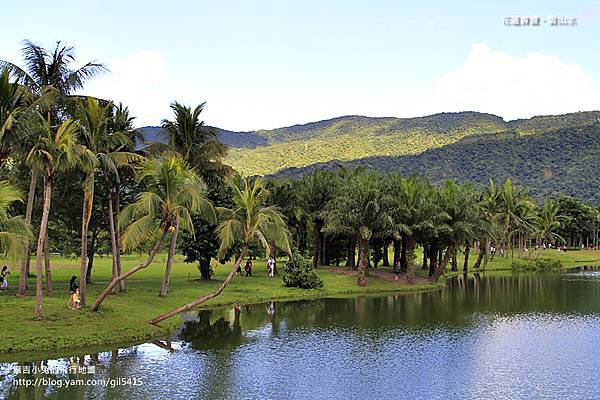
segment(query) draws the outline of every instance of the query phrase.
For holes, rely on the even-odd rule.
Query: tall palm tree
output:
[[[361,173],[353,176],[345,185],[345,191],[333,200],[328,207],[327,217],[325,230],[327,231],[346,234],[357,239],[359,252],[358,277],[357,285],[366,286],[366,256],[367,246],[372,236],[382,234],[388,218],[386,211],[382,207],[382,199],[379,180],[378,176],[372,173]]]
[[[148,322],[155,324],[199,305],[219,295],[227,286],[234,277],[248,250],[250,243],[257,240],[266,251],[269,247],[269,238],[273,238],[277,246],[291,255],[289,236],[285,221],[276,207],[272,206],[265,206],[267,200],[270,195],[262,179],[258,178],[251,184],[246,178],[240,182],[230,179],[226,180],[233,193],[233,209],[218,209],[223,220],[218,227],[218,233],[221,243],[218,253],[220,259],[235,243],[242,242],[242,248],[231,271],[220,286],[214,291],[180,307],[156,317]]]
[[[79,67],[73,66],[76,62],[74,48],[63,44],[59,40],[53,49],[49,50],[28,40],[24,40],[21,52],[24,64],[23,68],[7,60],[0,60],[0,68],[5,69],[18,78],[19,82],[26,87],[28,92],[36,98],[35,102],[44,103],[45,107],[36,111],[47,112],[52,125],[58,125],[66,118],[66,99],[76,91],[82,89],[86,81],[107,70],[104,65],[95,61],[88,62]],[[38,172],[35,167],[31,167],[30,176],[30,189],[28,195],[25,219],[30,222],[32,213]],[[19,294],[24,296],[27,283],[26,277],[29,273],[30,255],[30,246],[26,245],[26,253],[21,268],[22,272],[19,287]],[[24,150],[25,155],[37,143],[36,137],[41,128],[35,127],[28,132],[32,140],[24,140],[21,134],[18,142],[19,148],[29,145]],[[36,123],[40,120],[35,117],[27,119]]]
[[[550,199],[547,199],[537,211],[536,226],[536,230],[535,234],[539,245],[544,246],[548,243],[552,243],[558,240],[562,241],[564,240],[557,232],[561,225],[557,218],[558,214],[560,210],[560,206],[558,202]]]
[[[103,172],[105,176],[117,174],[117,168],[142,159],[140,155],[120,150],[130,144],[130,138],[123,132],[110,132],[110,123],[114,107],[112,102],[107,102],[103,104],[98,100],[92,97],[87,97],[82,100],[78,106],[78,113],[80,128],[80,142],[88,148],[88,156],[81,164],[85,174],[83,189],[84,198],[82,213],[81,248],[80,291],[81,306],[85,305],[87,280],[88,280],[87,265],[88,230],[94,198],[94,189],[97,169]],[[109,224],[111,228],[111,240],[113,255],[113,278],[117,276],[116,271],[117,262],[115,258],[117,250],[115,244],[116,239],[114,226],[114,222],[111,217],[111,210],[109,210]],[[108,204],[111,209],[112,204]]]
[[[222,158],[226,155],[228,147],[217,140],[217,133],[215,129],[207,126],[200,119],[200,115],[205,107],[206,103],[202,103],[193,109],[175,101],[171,105],[174,115],[174,120],[163,119],[162,126],[166,131],[168,135],[169,145],[182,155],[183,159],[197,171],[203,177],[210,173],[228,174],[233,171],[221,162]]]
[[[138,181],[146,184],[146,191],[141,193],[135,202],[129,205],[121,212],[118,223],[120,231],[125,227],[121,239],[125,249],[135,249],[150,238],[158,237],[155,245],[152,249],[146,261],[112,279],[110,283],[103,291],[94,304],[91,310],[96,311],[107,296],[119,282],[151,264],[167,233],[171,235],[165,273],[160,292],[161,297],[166,295],[169,286],[170,272],[174,256],[177,233],[179,229],[185,229],[193,233],[192,213],[200,213],[211,222],[216,223],[216,216],[214,208],[204,195],[205,188],[202,182],[191,168],[178,156],[171,156],[168,158],[148,159],[143,162],[137,176]]]
[[[78,127],[71,119],[65,121],[56,128],[52,126],[50,120],[40,116],[42,122],[40,135],[37,142],[28,154],[27,161],[34,168],[44,174],[42,213],[38,236],[36,258],[36,295],[35,318],[41,320],[42,312],[42,261],[47,231],[53,180],[56,174],[75,167],[88,150],[76,142]]]
[[[95,61],[90,61],[77,68],[72,67],[75,61],[74,47],[65,45],[58,41],[52,50],[48,50],[28,40],[24,40],[21,52],[24,63],[24,68],[5,60],[0,60],[0,68],[8,69],[13,74],[19,78],[20,82],[29,87],[34,93],[41,95],[47,87],[52,87],[58,91],[61,97],[69,95],[78,90],[82,89],[86,81],[107,70],[104,65]]]

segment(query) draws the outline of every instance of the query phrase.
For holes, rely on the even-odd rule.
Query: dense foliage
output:
[[[309,260],[298,254],[294,254],[288,261],[284,263],[282,277],[284,284],[289,287],[297,287],[305,289],[317,289],[323,287],[323,280],[315,271]]]

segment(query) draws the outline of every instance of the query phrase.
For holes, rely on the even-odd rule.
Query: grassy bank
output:
[[[165,322],[159,327],[150,326],[147,322],[150,318],[189,301],[211,290],[219,284],[230,269],[230,265],[221,266],[215,270],[214,282],[199,281],[196,265],[185,264],[179,256],[173,268],[170,293],[165,299],[158,296],[166,255],[160,254],[149,268],[141,271],[127,282],[127,292],[108,297],[98,313],[90,312],[87,308],[75,312],[67,308],[69,278],[73,275],[78,275],[79,264],[77,259],[52,258],[53,283],[53,296],[45,296],[43,310],[44,320],[40,321],[33,320],[35,278],[30,278],[30,291],[25,298],[16,296],[16,287],[18,280],[18,269],[15,265],[11,270],[9,291],[0,292],[0,311],[2,318],[0,329],[0,353],[40,351],[99,346],[139,341],[164,335],[182,322],[179,316]],[[301,299],[389,292],[413,291],[435,289],[441,286],[422,282],[409,286],[402,281],[398,282],[371,277],[364,288],[356,287],[356,276],[341,274],[333,268],[320,268],[318,272],[324,281],[324,288],[317,290],[306,290],[284,287],[280,278],[267,278],[265,262],[258,260],[255,264],[255,274],[252,278],[236,277],[225,292],[205,305],[209,307],[236,303],[245,304],[270,300]],[[587,265],[600,265],[600,251],[581,251],[565,253],[547,250],[541,256],[560,259],[567,268]],[[94,283],[89,286],[88,304],[92,302],[109,280],[111,267],[111,257],[96,258],[93,275]],[[511,259],[497,257],[486,266],[487,271],[511,269]],[[124,268],[131,268],[143,257],[138,255],[128,255],[123,258]],[[418,264],[417,272],[424,275]],[[463,261],[459,259],[459,269]]]

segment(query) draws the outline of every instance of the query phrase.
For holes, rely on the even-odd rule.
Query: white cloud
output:
[[[405,85],[412,78],[400,74],[389,78],[389,88],[371,88],[366,85],[337,82],[332,87],[321,81],[302,86],[293,80],[277,87],[261,82],[243,85],[224,76],[214,76],[201,82],[179,81],[169,73],[167,62],[158,50],[138,50],[124,58],[107,63],[111,72],[93,80],[86,86],[85,93],[122,102],[130,108],[138,126],[159,124],[161,119],[172,115],[168,105],[174,98],[194,106],[207,99],[207,107],[202,117],[208,124],[234,130],[267,129],[351,114],[409,117],[449,111],[478,111],[496,114],[506,119],[525,118],[535,115],[554,114],[597,109],[600,102],[600,93],[593,89],[592,76],[576,64],[565,63],[557,55],[532,53],[522,56],[516,56],[492,49],[484,44],[474,44],[461,67],[431,80],[432,84],[410,90]]]
[[[434,104],[439,111],[475,110],[500,115],[506,119],[530,117],[534,115],[555,114],[596,109],[600,103],[600,93],[593,90],[591,75],[584,71],[576,64],[565,64],[558,56],[538,53],[531,53],[524,56],[513,56],[497,50],[493,50],[483,44],[475,44],[470,51],[464,64],[459,70],[447,73],[440,77],[435,85]]]
[[[169,105],[171,98],[171,80],[169,76],[165,60],[157,50],[145,50],[141,49],[121,59],[106,63],[111,71],[92,80],[86,85],[85,94],[112,100],[116,102],[120,102],[129,107],[132,115],[136,117],[135,126],[155,125],[159,124],[161,119],[170,114]]]

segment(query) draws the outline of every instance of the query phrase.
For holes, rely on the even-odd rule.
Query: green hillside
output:
[[[271,130],[262,130],[251,132],[236,132],[219,130],[221,140],[232,146],[226,162],[245,175],[269,174],[288,167],[300,167],[333,160],[346,161],[375,156],[397,156],[418,154],[427,150],[449,145],[469,136],[513,131],[520,135],[537,134],[551,130],[592,123],[600,117],[600,112],[585,112],[553,116],[544,116],[506,122],[496,115],[473,112],[461,112],[459,113],[444,113],[415,118],[374,118],[359,116],[348,116],[322,121]]]
[[[564,128],[544,133],[525,135],[515,132],[472,136],[442,147],[428,150],[420,154],[388,157],[377,156],[346,162],[335,161],[313,165],[303,168],[290,168],[277,172],[278,176],[296,177],[304,173],[312,171],[316,168],[335,169],[342,165],[351,168],[362,166],[384,172],[400,172],[407,175],[417,173],[435,182],[441,182],[446,178],[485,184],[491,179],[502,181],[510,177],[515,183],[530,187],[533,196],[540,199],[562,193],[578,197],[596,204],[600,204],[600,121],[584,126]]]

